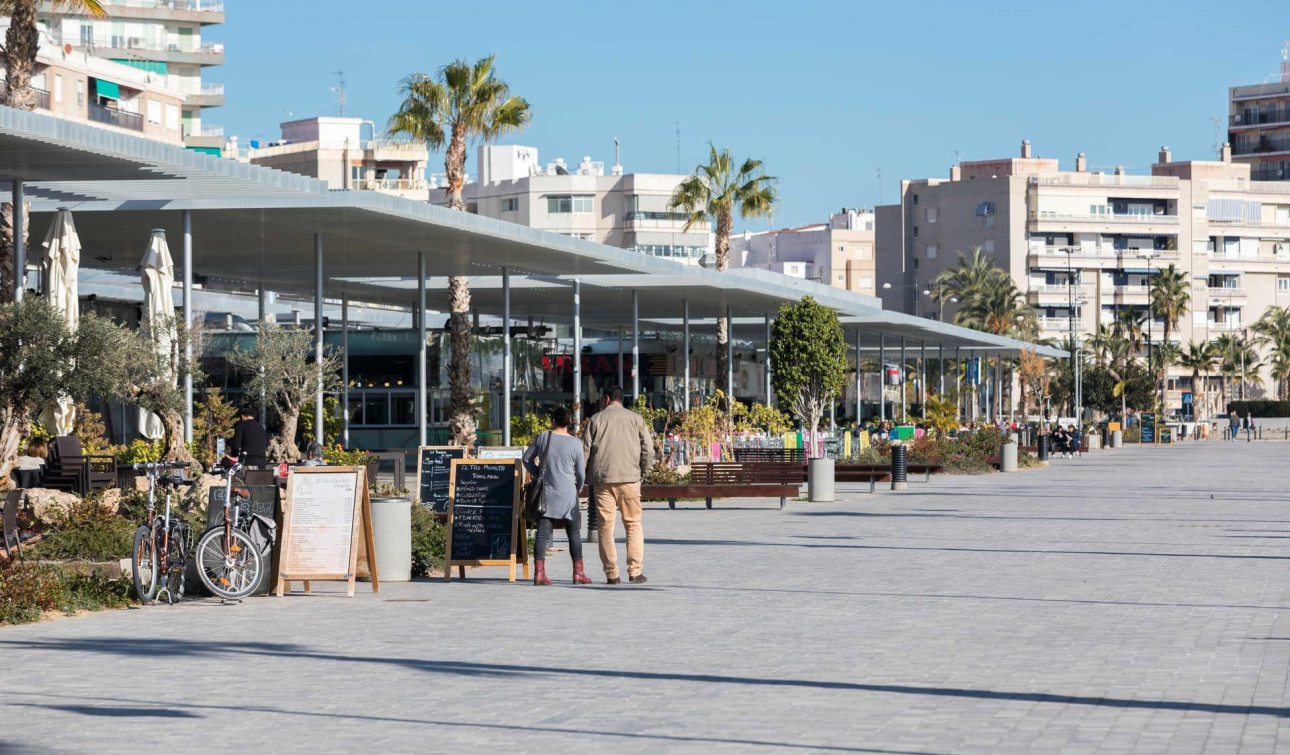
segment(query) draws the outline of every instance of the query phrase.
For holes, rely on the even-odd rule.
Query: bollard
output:
[[[1000,472],[1018,472],[1018,443],[1015,435],[1011,435],[1001,444],[1000,455]]]
[[[1047,462],[1049,451],[1049,443],[1050,435],[1045,433],[1039,435],[1037,439],[1037,443],[1036,447],[1038,460],[1042,462]]]
[[[598,525],[599,526],[597,510],[595,504],[595,490],[593,486],[588,486],[587,527],[587,535],[584,542],[591,543],[599,543]]]
[[[891,449],[891,490],[907,490],[908,459],[908,448],[902,444],[892,444]]]
[[[1111,433],[1111,442],[1110,447],[1114,449],[1122,447],[1123,439],[1123,430],[1116,430]]]

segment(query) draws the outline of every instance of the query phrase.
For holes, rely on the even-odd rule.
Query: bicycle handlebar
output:
[[[187,468],[191,466],[191,462],[154,462],[138,463],[132,464],[130,468],[134,470],[145,470],[149,471],[156,470],[172,469]]]

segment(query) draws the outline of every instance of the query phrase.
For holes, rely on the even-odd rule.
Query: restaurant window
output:
[[[514,197],[504,198],[501,201],[501,212],[514,212],[518,211],[518,198]]]

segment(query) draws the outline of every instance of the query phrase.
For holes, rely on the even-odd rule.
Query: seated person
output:
[[[48,453],[48,446],[46,440],[39,438],[32,438],[27,443],[25,454],[17,456],[17,469],[43,471],[47,465]]]
[[[303,466],[325,466],[326,462],[323,458],[323,448],[321,444],[317,442],[311,442],[307,449],[307,457],[302,463]]]

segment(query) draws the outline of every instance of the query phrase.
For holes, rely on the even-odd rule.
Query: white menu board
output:
[[[290,542],[286,552],[286,561],[282,568],[283,574],[326,574],[341,575],[349,573],[359,472],[348,470],[332,472],[315,472],[293,475],[288,530]]]

